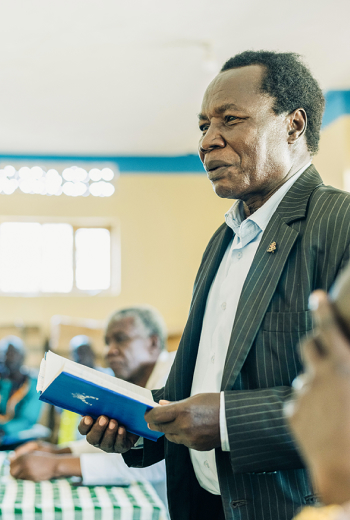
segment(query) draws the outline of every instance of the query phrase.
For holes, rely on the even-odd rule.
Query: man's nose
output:
[[[111,340],[107,346],[106,344],[107,349],[106,353],[106,357],[109,357],[107,356],[112,355],[119,351],[118,349],[118,345],[116,342],[112,341]]]
[[[200,154],[203,154],[203,156],[214,149],[219,148],[224,148],[226,145],[225,139],[223,137],[216,126],[210,126],[205,134],[200,141],[199,148]]]

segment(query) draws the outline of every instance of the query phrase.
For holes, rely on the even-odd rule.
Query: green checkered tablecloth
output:
[[[163,520],[167,518],[163,504],[152,486],[147,483],[135,483],[126,487],[99,486],[93,487],[71,485],[68,479],[60,479],[35,483],[30,481],[16,480],[9,475],[9,468],[6,452],[0,452],[0,520],[139,520]]]

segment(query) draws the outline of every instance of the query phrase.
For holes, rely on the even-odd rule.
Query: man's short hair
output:
[[[167,328],[164,319],[157,309],[151,306],[145,305],[131,307],[122,309],[114,313],[110,318],[107,325],[107,329],[120,319],[132,317],[136,320],[140,320],[146,329],[150,337],[153,335],[159,337],[161,350],[166,348],[167,334]]]
[[[305,134],[308,149],[312,155],[318,151],[318,146],[325,101],[322,91],[318,83],[297,53],[279,53],[271,51],[246,51],[231,57],[223,66],[220,72],[251,65],[262,65],[266,71],[262,80],[261,91],[276,99],[273,108],[275,114],[290,113],[299,108],[303,108],[307,115],[307,126]]]

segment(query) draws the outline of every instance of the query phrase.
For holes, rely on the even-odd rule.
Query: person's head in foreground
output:
[[[72,338],[69,345],[70,355],[73,361],[88,367],[93,368],[95,367],[95,359],[96,357],[93,348],[91,340],[88,336],[84,335],[77,335]]]
[[[303,342],[301,347],[305,370],[294,382],[294,398],[285,405],[285,413],[303,456],[310,470],[316,490],[320,493],[321,500],[326,504],[349,504],[345,507],[348,516],[344,516],[344,511],[334,509],[334,515],[328,518],[350,518],[350,332],[350,268],[349,266],[336,282],[329,298],[323,291],[317,291],[310,296],[310,305],[316,325],[315,334]]]
[[[202,133],[199,145],[199,154],[215,193],[221,197],[244,200],[246,213],[250,214],[263,204],[266,199],[300,168],[305,165],[318,150],[321,123],[324,107],[324,99],[321,89],[309,70],[302,62],[299,56],[293,53],[277,53],[266,51],[246,51],[228,60],[206,90],[199,116],[199,127]]]

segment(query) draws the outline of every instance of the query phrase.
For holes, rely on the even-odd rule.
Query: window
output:
[[[111,271],[111,259],[116,250],[113,240],[115,236],[112,226],[76,226],[71,223],[53,222],[17,222],[0,222],[0,292],[10,294],[35,294],[97,292],[116,289],[116,276]],[[119,264],[117,257],[115,261]]]
[[[80,196],[109,197],[113,195],[115,191],[115,187],[112,182],[118,174],[119,170],[115,164],[110,167],[99,168],[95,167],[89,169],[88,165],[72,166],[64,167],[62,162],[58,168],[58,170],[48,164],[42,167],[34,163],[31,167],[16,164],[16,167],[8,164],[4,165],[0,159],[0,193],[8,195],[12,195],[17,189],[27,194],[37,194],[51,196],[58,196],[63,194],[74,197]]]

